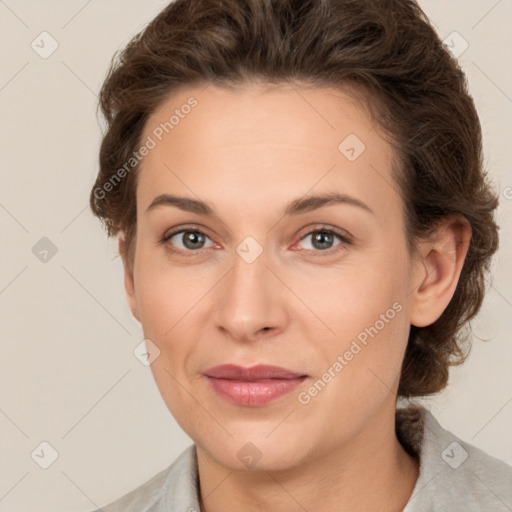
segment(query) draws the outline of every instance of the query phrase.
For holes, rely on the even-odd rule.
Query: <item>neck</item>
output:
[[[264,510],[271,512],[291,512],[307,510],[321,510],[325,512],[360,512],[377,509],[383,512],[397,512],[403,510],[413,491],[419,472],[419,462],[417,457],[411,457],[403,448],[395,434],[395,408],[376,415],[355,438],[340,446],[331,446],[323,452],[295,466],[273,471],[235,471],[222,466],[197,445],[201,512],[226,512],[243,510],[248,512]]]

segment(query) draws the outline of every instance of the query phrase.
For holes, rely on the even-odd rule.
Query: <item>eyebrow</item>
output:
[[[307,196],[294,200],[288,204],[284,212],[283,216],[293,216],[317,209],[329,204],[345,204],[358,207],[370,213],[374,214],[373,210],[363,202],[356,198],[347,195],[336,193],[327,193],[319,195]],[[159,207],[164,206],[174,206],[182,210],[200,215],[215,216],[214,210],[208,203],[191,198],[176,196],[168,194],[161,194],[154,199],[146,210],[146,213]]]

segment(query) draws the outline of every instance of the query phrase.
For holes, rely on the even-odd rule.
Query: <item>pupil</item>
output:
[[[332,242],[332,234],[328,233],[317,232],[317,233],[313,238],[313,244],[318,248],[329,248],[329,247]],[[316,246],[316,242],[318,242],[320,246]]]
[[[200,243],[202,241],[201,239],[202,235],[196,232],[187,232],[189,233],[184,235],[184,245],[189,248],[193,248],[191,249],[197,248],[194,244]]]

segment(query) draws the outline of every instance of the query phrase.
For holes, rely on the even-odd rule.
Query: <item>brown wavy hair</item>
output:
[[[112,187],[104,186],[140,146],[140,139],[148,116],[179,87],[210,83],[227,87],[239,87],[254,81],[270,84],[292,83],[314,87],[345,87],[357,93],[394,148],[397,164],[392,176],[403,200],[406,231],[410,251],[414,252],[417,240],[430,236],[438,221],[449,214],[461,214],[469,223],[473,234],[454,296],[439,319],[428,327],[411,326],[397,397],[409,398],[437,393],[447,386],[449,366],[463,363],[470,351],[470,321],[480,309],[485,294],[485,277],[498,244],[498,227],[493,218],[499,200],[490,187],[483,165],[480,122],[463,72],[445,47],[422,10],[413,0],[176,0],[166,7],[120,51],[114,55],[100,93],[99,105],[107,123],[99,153],[99,173],[90,195],[90,208],[103,222],[109,237],[122,232],[126,240],[128,263],[132,268],[136,233],[136,202],[137,166]]]

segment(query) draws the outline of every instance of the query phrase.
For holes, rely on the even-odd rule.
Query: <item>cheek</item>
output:
[[[176,282],[174,287],[171,287],[171,283],[166,279],[164,274],[151,269],[141,273],[135,284],[136,296],[137,303],[142,325],[144,329],[145,336],[151,339],[161,340],[174,325],[178,320],[178,316],[181,310],[180,303],[176,289]]]
[[[180,393],[173,376],[181,382],[189,377],[185,374],[191,367],[195,368],[198,346],[203,336],[206,323],[211,316],[212,301],[211,292],[218,277],[212,270],[207,271],[189,266],[172,265],[166,258],[150,258],[142,252],[139,263],[135,286],[137,306],[145,338],[150,340],[160,349],[160,356],[150,365],[158,385],[175,392],[169,392],[169,399]]]
[[[198,305],[208,288],[204,280],[190,279],[190,270],[173,268],[168,265],[141,259],[136,281],[136,298],[145,338],[150,340],[157,346],[160,353],[150,366],[155,382],[165,403],[175,418],[185,431],[191,431],[192,426],[187,424],[194,409],[189,394],[183,389],[187,379],[186,368],[190,366],[190,360],[196,349],[196,341],[200,339],[199,327],[203,324],[197,321],[197,315],[201,309]]]
[[[199,275],[197,268],[174,265],[169,262],[161,248],[155,249],[152,254],[148,249],[143,248],[137,256],[137,266],[135,276],[135,293],[138,309],[145,334],[149,337],[153,336],[159,340],[168,339],[180,325],[183,319],[187,320],[195,314],[195,307],[208,290],[208,281],[205,275]]]
[[[356,398],[369,397],[380,388],[386,393],[386,386],[392,387],[399,372],[407,340],[409,327],[406,298],[408,293],[407,270],[407,259],[402,252],[381,250],[367,257],[353,259],[358,263],[332,268],[324,273],[316,273],[314,281],[303,275],[296,280],[296,292],[311,309],[300,321],[307,338],[315,341],[315,348],[326,370],[341,376],[332,388],[343,394],[347,393],[346,399],[350,401]]]
[[[355,257],[348,261],[334,267],[326,268],[318,268],[313,272],[291,272],[287,278],[289,282],[293,282],[293,291],[303,304],[300,309],[306,313],[303,318],[303,328],[307,329],[309,324],[317,333],[319,328],[334,340],[349,340],[360,331],[376,322],[380,316],[390,310],[389,315],[393,317],[398,307],[393,308],[393,304],[398,301],[402,306],[407,289],[407,284],[404,276],[406,267],[402,264],[394,265],[397,257],[380,252],[373,257]]]

